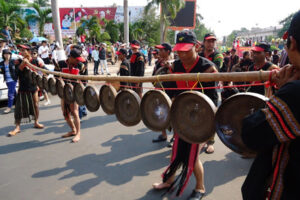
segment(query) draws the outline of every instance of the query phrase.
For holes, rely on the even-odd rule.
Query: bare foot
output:
[[[17,135],[19,132],[20,134],[20,129],[14,129],[14,130],[9,132],[7,136],[9,136],[9,137]]]
[[[73,137],[71,136],[76,136],[76,131],[71,131],[66,134],[62,135],[62,138]]]
[[[170,187],[171,185],[171,184],[166,182],[164,183],[155,183],[152,185],[154,189],[159,190],[165,189]]]
[[[210,154],[214,153],[214,149],[213,145],[208,145],[205,151],[207,154]]]
[[[43,127],[45,126],[41,124],[37,122],[36,124],[35,122],[34,128],[41,129],[45,128]]]
[[[77,143],[80,139],[80,134],[76,134],[76,135],[72,140],[73,143]]]

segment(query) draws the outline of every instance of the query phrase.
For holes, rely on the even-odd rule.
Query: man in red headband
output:
[[[137,40],[133,40],[131,43],[132,54],[130,60],[131,76],[144,76],[145,66],[145,61],[143,56],[140,52],[139,50],[140,48],[140,44]],[[133,89],[140,97],[141,99],[142,97],[143,90],[142,86],[142,83],[132,83]]]
[[[190,197],[190,200],[201,200],[205,194],[204,179],[204,170],[202,164],[198,158],[200,148],[199,144],[192,144],[181,139],[175,131],[174,134],[174,143],[173,145],[171,162],[168,168],[163,174],[163,179],[162,183],[154,183],[153,186],[156,189],[169,189],[169,191],[173,188],[179,187],[176,194],[178,197],[184,190],[189,180],[190,176],[194,173],[196,181],[196,185]],[[217,70],[212,62],[205,58],[199,56],[196,50],[199,48],[195,33],[191,31],[183,31],[177,34],[176,44],[172,51],[177,51],[179,59],[174,62],[172,68],[172,73],[180,74],[183,73],[217,73]],[[166,82],[165,86],[172,88],[185,88],[189,90],[195,85],[196,81],[178,81],[174,82]],[[208,89],[203,91],[216,105],[218,97],[216,89]],[[186,90],[165,90],[171,98],[174,98]],[[197,84],[197,88],[201,88],[200,84],[204,87],[212,87],[216,86],[216,82],[202,82]],[[179,176],[175,180],[176,170],[182,166],[182,171]]]

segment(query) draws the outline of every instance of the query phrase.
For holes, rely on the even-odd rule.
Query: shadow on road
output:
[[[44,141],[34,140],[26,142],[23,142],[11,144],[0,146],[0,155],[3,154],[13,153],[16,152],[24,150],[31,149],[39,147],[42,147],[55,144],[65,142],[69,140],[67,139],[58,138],[54,138],[52,139],[46,140]]]
[[[253,159],[242,159],[240,156],[233,152],[231,152],[225,155],[225,159],[217,161],[215,161],[217,160],[207,161],[203,164],[205,172],[205,181],[206,193],[208,194],[212,192],[214,187],[216,187],[224,184],[233,180],[238,177],[243,176],[247,174],[252,163]]]
[[[67,162],[65,167],[52,169],[44,171],[42,171],[32,175],[33,178],[38,178],[52,176],[60,174],[64,174],[70,170],[72,172],[59,178],[61,180],[81,176],[88,174],[94,174],[95,178],[88,179],[73,185],[71,189],[75,192],[76,195],[81,195],[87,193],[92,188],[104,181],[113,185],[121,185],[131,181],[134,176],[147,176],[149,171],[159,169],[167,165],[170,152],[170,150],[159,153],[151,154],[151,152],[165,147],[161,146],[145,145],[145,137],[148,137],[149,132],[145,132],[137,135],[121,135],[113,137],[112,139],[102,144],[102,146],[111,147],[111,151],[107,153],[98,155],[96,154],[90,154],[78,157]],[[142,155],[146,153],[148,155]]]

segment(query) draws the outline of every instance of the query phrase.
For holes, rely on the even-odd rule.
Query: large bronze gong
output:
[[[56,85],[56,79],[52,77],[51,76],[48,80],[48,84],[49,90],[52,95],[56,95],[57,94]]]
[[[75,102],[75,99],[73,91],[73,85],[71,83],[67,83],[66,85],[65,83],[64,90],[64,101],[69,104],[71,104]]]
[[[36,79],[38,87],[42,90],[43,88],[44,90],[43,84],[42,75],[37,75]]]
[[[132,126],[136,125],[140,122],[141,118],[140,109],[140,98],[137,93],[133,91],[128,89],[125,89],[118,93],[118,94],[115,101],[115,113],[117,118],[119,122],[126,126]]]
[[[62,99],[64,99],[64,86],[65,84],[63,80],[61,79],[56,79],[56,89],[58,96]]]
[[[79,82],[75,84],[74,89],[74,96],[75,100],[79,106],[85,105],[84,98],[84,93],[85,85],[84,87],[83,83]]]
[[[33,71],[31,75],[32,75],[32,83],[33,85],[37,85],[37,80],[36,80],[38,75],[37,72]]]
[[[48,92],[49,91],[48,78],[45,76],[43,76],[42,80],[43,84],[43,88]]]
[[[168,128],[170,124],[170,113],[172,101],[171,100],[166,93],[160,90],[150,90],[142,98],[140,107],[142,120],[146,126],[150,129],[154,131],[160,131],[164,130]]]
[[[100,105],[99,93],[97,89],[93,86],[87,86],[84,91],[84,101],[87,108],[90,112],[95,112],[99,109]]]
[[[247,148],[242,141],[241,134],[242,124],[242,120],[248,115],[258,110],[259,109],[264,108],[268,97],[254,93],[248,92],[246,93],[240,93],[232,96],[225,100],[219,108],[218,108],[215,119],[216,130],[218,135],[221,140],[227,147],[236,152],[242,154],[256,154]]]
[[[115,99],[117,95],[117,92],[115,88],[111,85],[105,85],[101,87],[100,92],[100,103],[103,110],[106,114],[110,115],[115,113]]]
[[[171,124],[177,134],[184,140],[190,143],[201,143],[206,141],[214,134],[215,130],[214,120],[216,108],[214,104],[211,99],[204,94],[197,91],[186,91],[177,96],[174,101],[171,108]]]

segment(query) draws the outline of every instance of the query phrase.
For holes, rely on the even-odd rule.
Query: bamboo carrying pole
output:
[[[271,71],[265,71],[243,72],[217,73],[197,73],[175,74],[170,74],[154,76],[144,77],[122,76],[109,76],[97,75],[99,76],[91,75],[75,75],[64,73],[58,72],[54,72],[37,67],[27,62],[27,66],[29,67],[47,74],[52,74],[61,77],[69,79],[86,80],[98,81],[117,82],[130,82],[134,83],[143,82],[171,81],[197,81],[205,82],[220,81],[224,81],[228,82],[231,81],[235,82],[252,81],[260,81],[264,82],[269,80]]]

